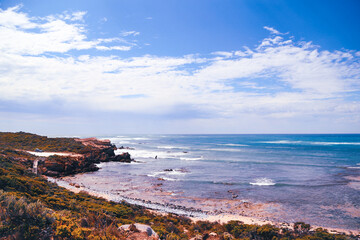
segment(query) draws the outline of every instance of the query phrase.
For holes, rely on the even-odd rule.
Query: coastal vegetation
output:
[[[21,150],[32,150],[36,148],[52,151],[63,151],[80,153],[84,148],[75,141],[67,138],[48,138],[22,132],[18,133],[0,133],[0,239],[129,239],[129,234],[119,229],[122,224],[143,223],[149,225],[162,239],[274,239],[285,240],[292,239],[325,239],[329,240],[356,239],[355,236],[329,233],[324,229],[311,230],[310,225],[300,222],[295,224],[293,229],[281,228],[267,224],[262,226],[250,224],[245,224],[239,221],[231,221],[225,224],[221,224],[217,222],[202,221],[192,222],[189,218],[172,214],[164,215],[157,214],[143,207],[122,202],[118,203],[92,196],[85,192],[74,193],[53,183],[48,181],[45,177],[36,175],[31,171],[32,163],[35,157]]]
[[[37,148],[46,151],[61,152],[68,151],[66,152],[82,153],[86,151],[91,149],[91,147],[83,145],[82,143],[77,141],[73,138],[49,138],[45,136],[41,136],[34,134],[23,132],[11,133],[13,132],[0,132],[0,148],[20,149],[24,150],[33,151]]]

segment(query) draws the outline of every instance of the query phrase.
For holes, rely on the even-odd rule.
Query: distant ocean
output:
[[[75,180],[89,186],[95,191],[109,192],[115,195],[132,197],[142,199],[142,194],[148,196],[157,192],[160,200],[166,193],[171,204],[180,204],[193,199],[210,199],[215,200],[234,199],[241,202],[270,203],[278,207],[265,209],[269,214],[273,214],[276,220],[291,222],[302,221],[321,226],[354,229],[360,229],[360,134],[314,135],[295,135],[135,135],[101,136],[110,140],[118,147],[124,146],[132,149],[119,149],[116,153],[127,152],[138,162],[129,164],[113,163],[100,163],[101,169],[97,172],[78,175]],[[167,201],[165,197],[162,201]]]

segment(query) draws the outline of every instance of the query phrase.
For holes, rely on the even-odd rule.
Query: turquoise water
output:
[[[128,151],[139,164],[101,164],[101,170],[89,176],[107,178],[111,183],[115,179],[130,179],[133,183],[157,181],[159,178],[164,179],[162,188],[167,191],[172,191],[185,198],[226,199],[231,199],[235,193],[236,199],[259,203],[275,203],[281,205],[281,209],[286,209],[278,220],[291,222],[296,221],[305,221],[315,225],[356,229],[360,228],[360,135],[353,135],[344,135],[134,135],[106,136],[118,147],[122,146],[134,149],[116,150],[119,152]]]

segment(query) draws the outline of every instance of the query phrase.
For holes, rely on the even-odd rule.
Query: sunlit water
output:
[[[120,136],[101,136],[109,139],[118,147],[123,146],[135,149],[119,149],[117,153],[128,151],[137,162],[129,164],[121,163],[100,163],[101,169],[97,172],[84,174],[77,180],[87,182],[91,179],[101,179],[103,184],[93,184],[92,189],[126,194],[125,188],[141,191],[143,185],[153,185],[161,180],[161,186],[162,190],[180,198],[229,199],[236,199],[259,203],[275,203],[282,206],[281,218],[276,220],[292,222],[297,221],[305,221],[312,224],[323,226],[356,229],[360,228],[360,135],[122,135]]]

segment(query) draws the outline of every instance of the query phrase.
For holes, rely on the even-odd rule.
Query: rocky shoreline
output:
[[[236,212],[219,210],[215,211],[207,210],[197,207],[186,206],[167,202],[163,202],[151,200],[147,200],[137,197],[130,197],[119,193],[115,194],[106,191],[100,192],[82,184],[75,183],[66,177],[61,179],[52,178],[48,178],[48,181],[55,182],[60,186],[67,188],[69,190],[77,193],[83,191],[97,197],[101,197],[110,201],[119,202],[124,201],[128,203],[144,207],[152,211],[157,214],[164,215],[169,214],[169,213],[190,218],[193,222],[200,221],[204,221],[226,223],[231,220],[240,221],[246,224],[253,224],[262,225],[269,224],[281,228],[285,227],[286,228],[293,229],[294,223],[286,222],[272,219],[269,217],[256,217],[246,214],[239,214]],[[359,235],[360,233],[358,230],[319,226],[312,226],[313,231],[314,230],[319,227],[326,229],[330,232],[335,233],[354,234]],[[258,205],[250,203],[246,205],[254,205],[253,207],[257,209]],[[210,201],[209,199],[204,201]]]
[[[81,139],[75,138],[74,140],[84,145],[84,149],[78,154],[69,152],[56,154],[56,151],[54,154],[47,157],[41,157],[41,156],[37,158],[37,173],[40,174],[53,177],[58,177],[67,176],[79,173],[90,172],[99,170],[99,168],[95,165],[102,162],[124,162],[129,163],[134,161],[128,152],[123,153],[115,156],[115,151],[118,148],[108,140],[100,140],[96,138],[89,138]],[[44,153],[41,149],[37,149],[37,152]]]

